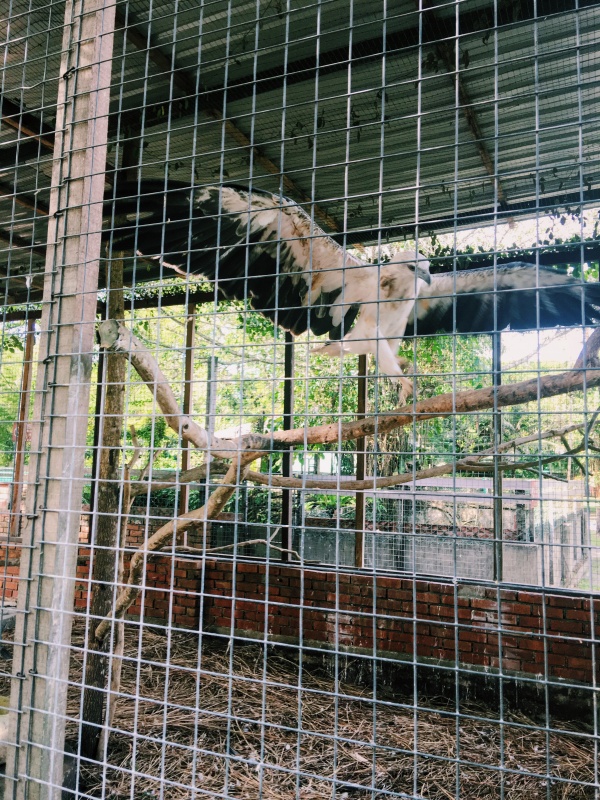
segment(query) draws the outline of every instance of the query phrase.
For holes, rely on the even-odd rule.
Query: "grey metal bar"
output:
[[[285,335],[284,373],[283,430],[289,430],[293,429],[294,393],[294,337],[286,330]],[[281,546],[283,550],[281,557],[284,562],[290,560],[290,553],[285,551],[289,551],[292,546],[292,522],[293,500],[293,490],[285,489],[282,492],[281,521]],[[282,475],[288,477],[292,476],[292,464],[293,458],[292,449],[282,452]]]
[[[365,493],[360,491],[356,493],[355,504],[355,566],[361,569],[364,565],[364,542],[365,520]],[[358,359],[358,391],[357,418],[364,417],[366,413],[367,397],[367,355],[360,355]],[[365,438],[361,437],[356,442],[357,453],[356,458],[356,474],[357,480],[364,480],[366,463]]]
[[[503,526],[503,496],[502,472],[499,466],[499,456],[495,455],[494,460],[493,483],[494,507],[493,523],[494,543],[494,579],[500,581],[503,573],[502,564],[503,552],[502,548]],[[502,381],[501,332],[496,332],[492,336],[493,386],[500,386]],[[502,409],[495,409],[493,416],[493,432],[494,448],[498,447],[502,440]]]

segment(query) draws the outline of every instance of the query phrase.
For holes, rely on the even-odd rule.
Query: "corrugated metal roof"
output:
[[[499,199],[475,133],[479,131],[491,162],[496,165],[504,213],[517,214],[552,206],[600,201],[600,82],[600,3],[566,0],[538,0],[536,18],[532,1],[493,3],[485,0],[439,3],[420,14],[410,0],[395,3],[384,20],[384,4],[346,0],[306,2],[276,0],[257,2],[178,2],[175,13],[172,2],[131,2],[118,5],[119,29],[115,42],[110,161],[118,166],[125,143],[142,138],[140,161],[144,177],[164,177],[167,163],[170,177],[200,184],[224,180],[246,182],[278,192],[283,174],[293,182],[298,199],[315,198],[322,223],[325,214],[350,241],[369,241],[411,233],[418,221],[421,232],[492,220]],[[2,75],[3,121],[0,127],[0,199],[5,222],[0,224],[0,274],[13,276],[41,270],[51,169],[51,134],[54,124],[64,2],[31,5],[18,0],[0,26],[4,52]],[[3,281],[5,302],[39,298],[39,289],[11,279]],[[20,108],[27,113],[24,130],[14,129]],[[232,125],[224,132],[222,113]],[[452,73],[458,64],[460,87]]]

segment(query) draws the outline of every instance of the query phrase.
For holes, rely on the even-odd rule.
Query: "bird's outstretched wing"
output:
[[[594,325],[600,323],[600,283],[594,282],[583,283],[564,272],[523,262],[515,262],[493,267],[432,275],[431,285],[423,287],[405,335],[424,335],[445,332],[483,333],[507,329],[516,330],[529,330],[559,326]]]
[[[356,318],[368,284],[372,283],[372,272],[322,231],[294,201],[262,191],[233,186],[194,188],[155,181],[146,181],[139,184],[121,184],[115,200],[107,200],[106,211],[113,219],[112,249],[132,250],[185,272],[199,274],[216,283],[221,293],[229,299],[248,300],[253,308],[296,335],[310,328],[316,335],[326,334],[332,339],[339,339],[349,331]]]

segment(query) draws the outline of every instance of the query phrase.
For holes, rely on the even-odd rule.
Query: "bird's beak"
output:
[[[431,276],[429,271],[417,266],[415,269],[415,273],[417,277],[426,282],[427,286],[431,284]]]

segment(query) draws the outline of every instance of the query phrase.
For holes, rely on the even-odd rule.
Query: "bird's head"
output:
[[[382,296],[391,299],[405,299],[419,293],[420,288],[419,281],[422,281],[428,285],[432,282],[429,267],[429,261],[417,251],[403,251],[395,254],[392,261],[381,266],[380,273],[380,288]]]

